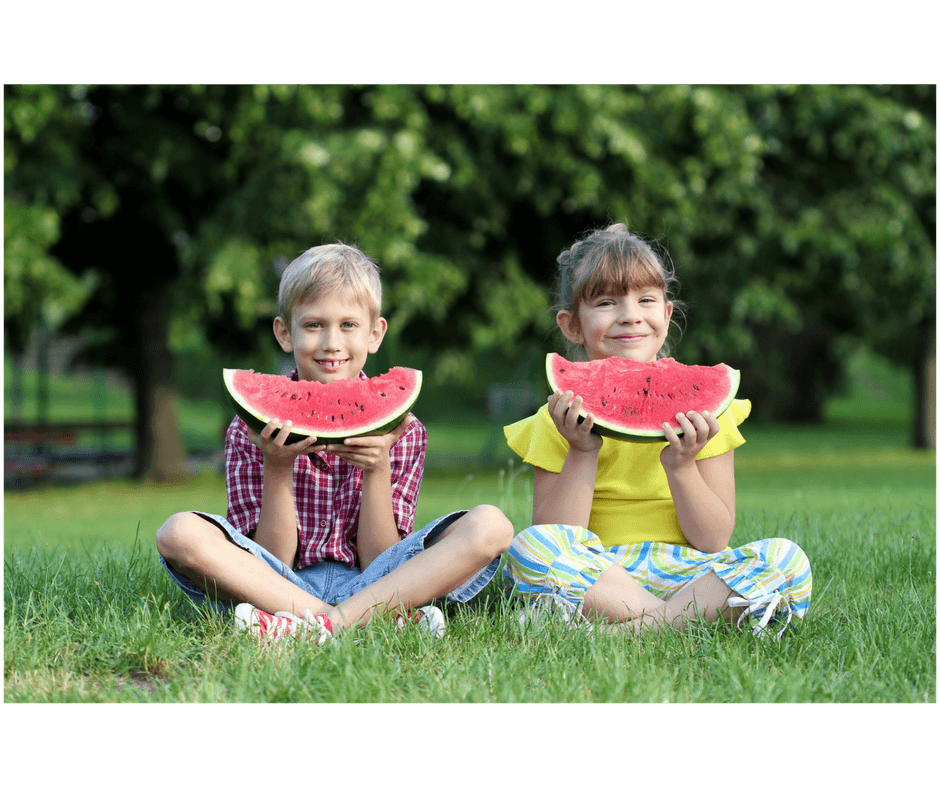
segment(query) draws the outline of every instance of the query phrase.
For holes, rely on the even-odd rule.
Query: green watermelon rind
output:
[[[589,411],[579,416],[579,422],[583,422],[586,415],[594,415],[595,420],[591,431],[602,436],[629,442],[642,443],[666,443],[668,440],[663,430],[625,430],[621,425],[613,425]],[[723,414],[730,406],[736,396],[740,383],[740,371],[724,364],[716,365],[726,369],[730,385],[728,396],[711,410],[716,419]],[[559,390],[552,368],[552,359],[559,354],[549,353],[546,357],[546,371],[550,387],[553,391]],[[674,428],[677,435],[681,435],[685,432],[679,427]]]
[[[409,370],[415,373],[415,382],[414,389],[409,395],[404,404],[397,409],[392,416],[379,425],[369,424],[365,430],[352,432],[345,431],[341,432],[317,434],[318,440],[312,445],[319,446],[341,443],[348,438],[387,434],[401,424],[416,401],[420,392],[423,377],[421,370]],[[233,378],[238,369],[223,369],[223,379],[228,397],[237,415],[253,430],[260,433],[265,427],[269,420],[278,418],[275,414],[270,416],[252,411],[247,404],[239,400],[233,390]],[[295,426],[284,442],[288,445],[305,440],[315,434]]]

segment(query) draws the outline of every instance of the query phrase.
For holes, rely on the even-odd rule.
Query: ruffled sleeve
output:
[[[545,405],[535,415],[504,427],[504,431],[509,447],[527,463],[555,473],[560,472],[569,448],[568,442],[558,433]]]
[[[705,459],[725,453],[744,444],[745,440],[737,427],[749,416],[751,409],[751,404],[750,400],[734,399],[729,407],[718,419],[720,429],[719,433],[710,440],[695,459]]]

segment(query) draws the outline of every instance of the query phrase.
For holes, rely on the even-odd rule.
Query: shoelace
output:
[[[559,615],[563,622],[571,628],[584,628],[589,633],[593,631],[593,624],[580,613],[577,605],[556,592],[543,592],[534,596],[532,600],[522,612],[520,622],[524,626],[528,626],[532,619],[542,613],[552,616]]]
[[[322,616],[315,616],[309,610],[305,610],[303,619],[286,611],[278,611],[272,615],[262,611],[255,611],[263,628],[261,634],[263,638],[273,640],[285,635],[297,636],[302,632],[307,632],[313,635],[318,644],[322,644],[331,634],[331,630],[323,621]]]
[[[775,640],[779,641],[792,620],[792,609],[784,597],[776,591],[751,600],[740,597],[730,597],[727,604],[732,608],[744,608],[738,619],[738,628],[743,627],[745,617],[751,619],[763,610],[763,614],[758,623],[752,628],[752,632],[756,637],[763,638],[768,634],[767,626],[779,610],[783,609],[786,613],[786,620],[782,623],[774,636]]]

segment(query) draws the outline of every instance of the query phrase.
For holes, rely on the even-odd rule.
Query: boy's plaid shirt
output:
[[[354,567],[357,560],[355,542],[361,501],[362,471],[350,465],[340,458],[319,451],[296,458],[294,466],[294,492],[299,534],[297,569],[326,560],[334,560]],[[228,499],[227,519],[236,530],[247,535],[256,528],[260,512],[263,487],[263,453],[249,440],[246,423],[236,416],[227,430],[225,442],[225,458]],[[423,468],[427,445],[427,432],[422,423],[415,419],[390,449],[392,506],[399,533],[403,538],[413,532],[416,504],[423,476]]]

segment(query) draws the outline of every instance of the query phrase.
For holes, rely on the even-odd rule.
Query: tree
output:
[[[5,97],[7,215],[15,218],[5,240],[21,262],[6,276],[8,325],[28,319],[23,292],[39,290],[80,311],[75,324],[95,327],[102,359],[119,360],[137,381],[141,475],[171,476],[180,461],[171,418],[173,398],[171,350],[208,344],[240,366],[269,348],[278,268],[309,246],[339,239],[357,243],[382,264],[390,353],[417,347],[430,355],[431,377],[480,391],[505,370],[529,365],[535,378],[550,326],[551,279],[556,255],[586,230],[618,220],[661,243],[675,261],[690,309],[680,355],[687,362],[729,361],[747,370],[748,394],[766,418],[817,419],[842,370],[838,341],[855,337],[921,370],[935,319],[935,88],[929,87],[565,86],[380,86],[192,86],[8,88]],[[34,257],[55,273],[35,278],[24,262]],[[149,424],[169,425],[165,435],[148,435]],[[920,340],[898,344],[914,327]]]

